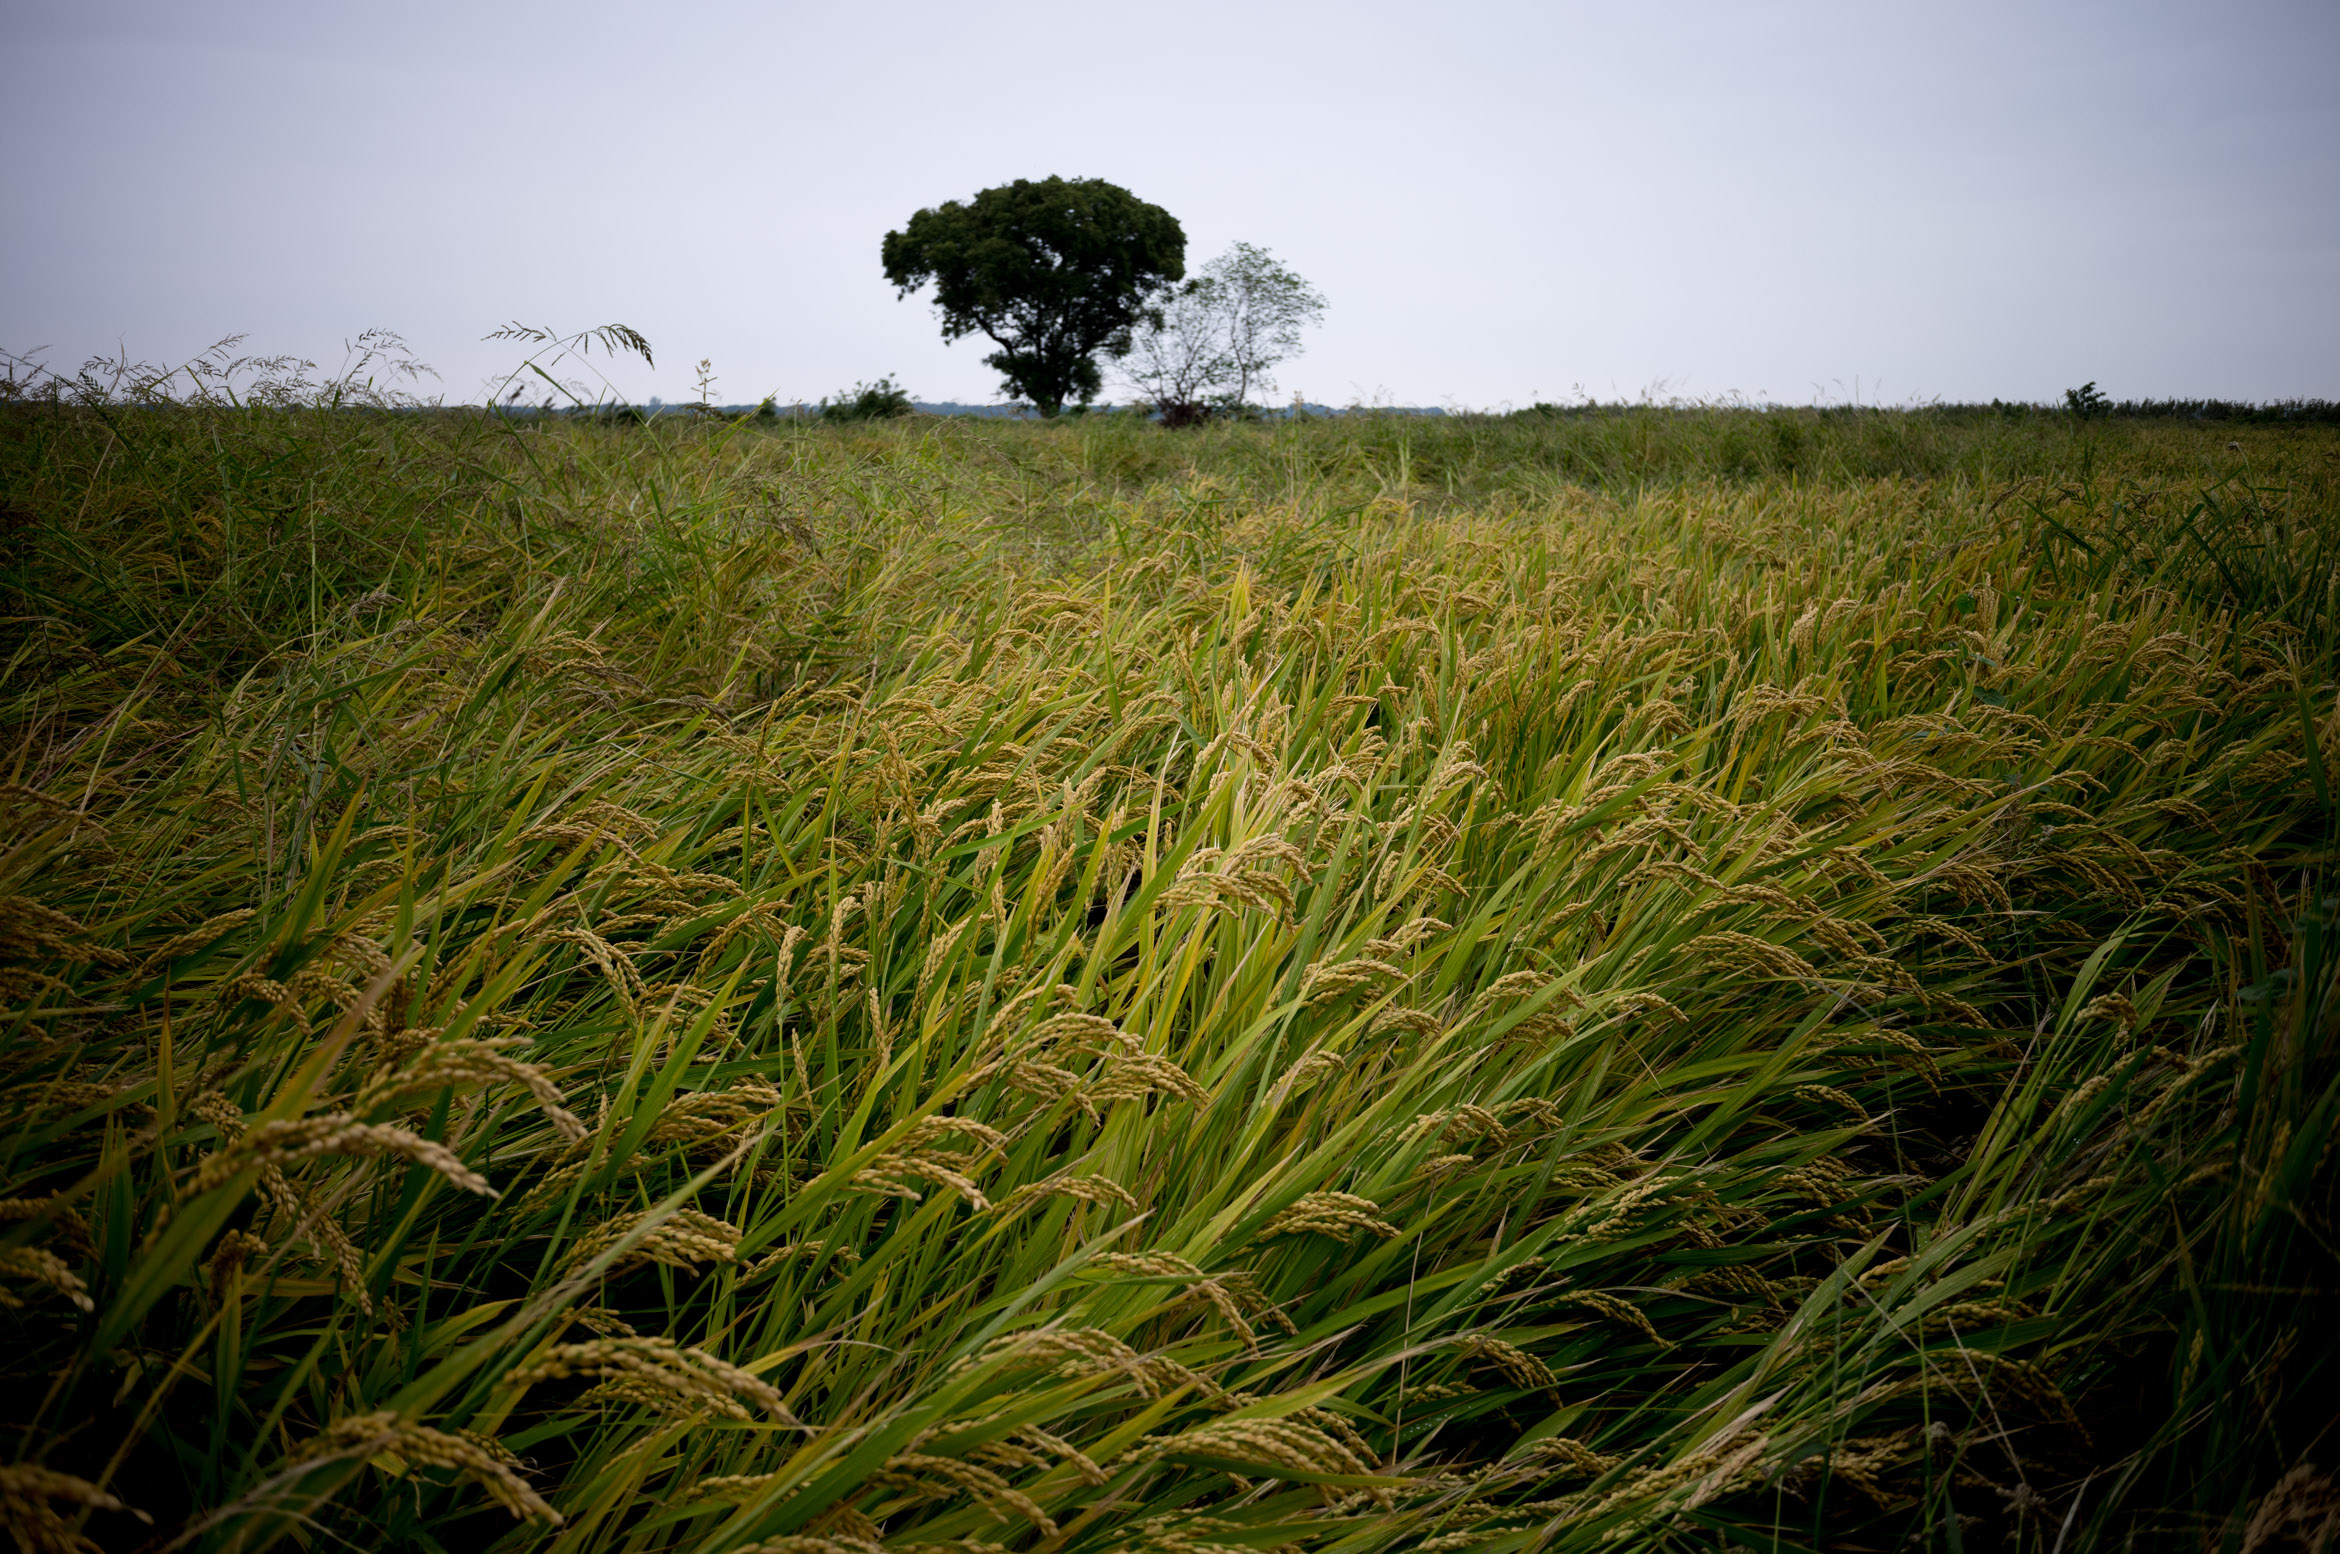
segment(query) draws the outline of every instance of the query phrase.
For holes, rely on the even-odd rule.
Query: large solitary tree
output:
[[[966,202],[953,201],[915,213],[903,230],[886,234],[882,254],[886,277],[904,297],[932,280],[946,341],[981,332],[1000,348],[984,360],[1001,373],[1007,391],[1054,417],[1069,399],[1086,404],[1103,384],[1097,354],[1120,357],[1129,351],[1133,328],[1149,317],[1148,296],[1184,275],[1185,233],[1169,212],[1103,180],[1050,178],[985,189]]]

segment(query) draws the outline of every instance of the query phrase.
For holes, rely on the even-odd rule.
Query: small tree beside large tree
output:
[[[1301,351],[1300,329],[1321,322],[1326,300],[1304,279],[1258,246],[1239,242],[1188,281],[1163,287],[1149,316],[1135,331],[1122,373],[1153,405],[1168,426],[1182,426],[1241,409],[1253,394],[1272,390],[1271,368]]]
[[[966,202],[952,201],[916,213],[902,230],[886,234],[881,252],[886,276],[904,297],[932,281],[946,341],[981,332],[1000,348],[984,359],[1001,373],[1006,390],[1052,418],[1069,400],[1086,404],[1103,384],[1097,355],[1121,356],[1130,349],[1133,329],[1152,320],[1151,298],[1184,276],[1185,233],[1169,212],[1103,180],[1050,178],[985,189]]]

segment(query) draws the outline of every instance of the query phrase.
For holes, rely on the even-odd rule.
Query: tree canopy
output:
[[[946,341],[980,332],[1000,347],[984,360],[1001,373],[1006,389],[1052,417],[1070,400],[1087,403],[1103,384],[1097,354],[1126,355],[1134,328],[1149,317],[1148,297],[1184,275],[1185,235],[1175,217],[1106,180],[1050,178],[985,189],[972,198],[917,211],[902,230],[886,234],[882,252],[885,274],[904,297],[932,281]]]

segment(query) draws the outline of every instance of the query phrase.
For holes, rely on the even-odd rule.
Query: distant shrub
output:
[[[2109,398],[2099,390],[2092,379],[2080,387],[2066,390],[2064,398],[2067,410],[2077,417],[2092,418],[2105,414],[2110,404]]]
[[[834,398],[822,400],[819,412],[821,419],[833,422],[845,422],[884,419],[908,415],[914,409],[909,394],[894,382],[889,374],[872,383],[856,385],[850,394],[842,391]]]

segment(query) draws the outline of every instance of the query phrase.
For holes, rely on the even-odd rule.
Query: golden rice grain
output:
[[[504,1375],[504,1384],[522,1389],[568,1378],[601,1378],[600,1396],[685,1416],[703,1413],[743,1420],[751,1417],[742,1403],[754,1405],[790,1424],[798,1423],[777,1390],[754,1375],[695,1347],[685,1347],[666,1337],[604,1337],[581,1343],[553,1345]]]
[[[288,1466],[303,1467],[335,1460],[372,1460],[390,1452],[416,1465],[452,1469],[469,1479],[516,1519],[541,1521],[557,1527],[563,1518],[520,1476],[518,1459],[494,1441],[468,1432],[452,1433],[413,1423],[391,1410],[338,1418],[323,1431],[302,1444],[287,1459]]]
[[[444,1146],[396,1125],[362,1123],[348,1113],[331,1113],[302,1118],[265,1121],[251,1128],[226,1148],[205,1158],[197,1168],[193,1190],[206,1192],[246,1169],[294,1164],[329,1155],[390,1156],[430,1169],[461,1189],[490,1198],[498,1196],[486,1181]]]
[[[128,1508],[118,1498],[83,1479],[34,1464],[0,1465],[0,1527],[6,1530],[22,1554],[100,1554],[100,1544],[75,1530],[74,1522],[58,1510],[59,1503],[82,1510],[122,1511]]]
[[[621,1216],[590,1228],[573,1243],[562,1265],[571,1270],[587,1264],[649,1222],[652,1227],[605,1270],[603,1277],[612,1277],[639,1266],[654,1264],[689,1270],[706,1263],[735,1262],[741,1233],[735,1225],[692,1209],[676,1209],[661,1216],[649,1211]]]
[[[1264,1236],[1295,1234],[1323,1234],[1349,1244],[1360,1232],[1385,1237],[1398,1237],[1399,1229],[1376,1217],[1381,1212],[1379,1205],[1365,1198],[1341,1192],[1314,1192],[1305,1194],[1270,1219],[1260,1232]]]

